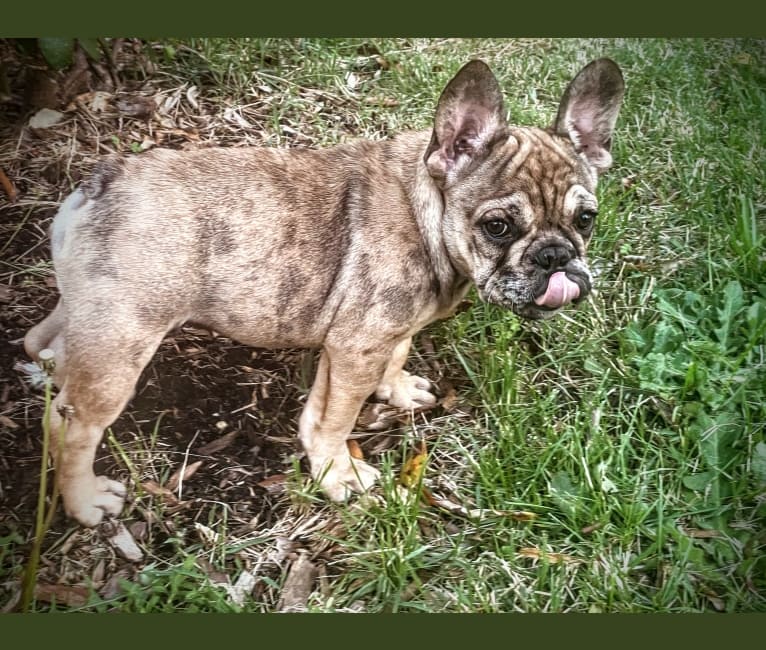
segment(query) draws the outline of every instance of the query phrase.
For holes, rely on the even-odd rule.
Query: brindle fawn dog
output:
[[[441,93],[431,131],[406,133],[381,142],[360,141],[322,150],[284,150],[272,148],[209,148],[193,151],[156,150],[135,156],[106,158],[88,181],[66,199],[51,226],[51,244],[60,299],[52,313],[26,335],[25,348],[34,359],[45,347],[55,354],[54,380],[59,389],[51,411],[52,438],[66,428],[55,472],[67,514],[88,527],[121,512],[126,490],[121,483],[93,473],[94,455],[104,432],[131,399],[137,379],[168,331],[190,320],[251,346],[322,348],[317,373],[297,429],[314,477],[330,499],[341,500],[374,484],[379,471],[350,455],[346,443],[364,401],[371,395],[406,410],[436,402],[428,381],[403,370],[413,335],[428,323],[449,316],[473,283],[480,297],[527,318],[547,318],[567,304],[583,300],[592,288],[585,256],[597,213],[595,190],[598,174],[609,167],[611,138],[625,89],[617,64],[601,58],[583,68],[566,88],[553,125],[546,129],[509,125],[498,81],[484,62],[473,60],[463,67]]]

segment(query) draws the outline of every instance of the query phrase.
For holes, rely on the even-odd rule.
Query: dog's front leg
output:
[[[382,379],[376,390],[376,398],[387,401],[390,405],[409,410],[436,404],[436,397],[430,390],[432,385],[427,379],[411,374],[403,369],[406,362],[412,339],[408,337],[402,341],[395,347],[387,366]]]
[[[348,436],[352,430],[365,399],[373,392],[381,377],[386,363],[386,355],[364,355],[325,348],[320,357],[316,377],[299,422],[299,436],[309,459],[312,477],[318,481],[329,498],[335,501],[342,501],[348,498],[352,492],[364,492],[374,484],[379,475],[379,471],[362,461],[351,457],[347,445]]]

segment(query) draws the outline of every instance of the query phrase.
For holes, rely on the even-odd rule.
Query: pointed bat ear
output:
[[[612,136],[624,93],[624,81],[620,69],[613,60],[602,58],[594,61],[583,68],[569,84],[562,98],[553,128],[555,133],[570,138],[577,149],[599,173],[607,169],[612,163],[612,157],[610,152]]]
[[[431,176],[444,188],[463,177],[479,162],[487,157],[495,143],[507,135],[507,127],[503,98],[498,82],[487,65],[479,60],[473,60],[464,66],[448,84],[440,96],[436,111],[434,128],[431,141],[424,155],[424,161]]]

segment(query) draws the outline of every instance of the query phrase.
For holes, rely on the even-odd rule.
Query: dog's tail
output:
[[[75,217],[86,201],[86,197],[80,188],[68,196],[66,200],[61,205],[51,225],[49,235],[50,235],[52,255],[55,263],[56,258],[60,255],[67,237],[67,233],[71,230],[72,224],[76,220]]]

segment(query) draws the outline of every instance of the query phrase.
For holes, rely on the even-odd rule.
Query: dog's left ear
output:
[[[615,62],[606,58],[594,60],[583,68],[571,82],[563,95],[553,129],[557,134],[571,138],[578,152],[582,153],[599,173],[609,168],[613,160],[610,152],[612,135],[619,112],[624,92],[624,83],[621,71]]]
[[[498,82],[488,66],[480,60],[473,60],[464,66],[449,83],[441,94],[436,110],[434,130],[431,141],[424,155],[424,161],[430,174],[444,189],[466,175],[477,163],[486,158],[496,143],[507,136],[507,125],[502,94]]]

